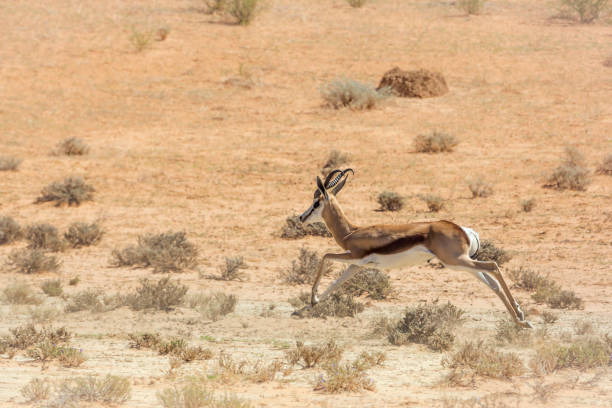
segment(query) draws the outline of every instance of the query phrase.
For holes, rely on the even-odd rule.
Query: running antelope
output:
[[[436,257],[447,267],[458,270],[468,271],[494,291],[502,301],[515,322],[520,326],[532,328],[531,324],[524,319],[524,314],[510,292],[496,263],[492,261],[481,261],[474,259],[480,245],[478,234],[470,228],[462,227],[449,221],[418,222],[398,225],[376,225],[364,227],[356,226],[347,219],[336,198],[337,194],[342,190],[350,174],[354,174],[353,170],[349,168],[344,170],[334,170],[328,174],[324,182],[317,176],[313,204],[299,217],[302,223],[324,222],[338,244],[346,252],[340,253],[328,253],[323,256],[312,288],[311,301],[312,306],[325,299],[356,273],[363,265],[387,269],[422,264]],[[339,261],[351,265],[329,287],[319,298],[317,294],[324,264],[328,260]]]

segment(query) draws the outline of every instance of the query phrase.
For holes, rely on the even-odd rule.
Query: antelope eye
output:
[[[317,208],[319,206],[320,202],[321,201],[315,201],[313,205],[313,208]]]

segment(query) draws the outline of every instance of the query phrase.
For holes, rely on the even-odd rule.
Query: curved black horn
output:
[[[341,191],[341,190],[344,186],[348,178],[348,174],[332,191],[334,195]],[[346,174],[350,171],[353,175],[354,173],[353,169],[349,168],[341,172],[340,178]]]
[[[338,173],[342,173],[342,171],[338,169],[334,169],[336,170],[332,170],[326,177],[324,183],[325,189],[333,187],[338,181],[337,180],[337,179],[342,176],[339,176],[330,183],[330,181],[334,175]]]

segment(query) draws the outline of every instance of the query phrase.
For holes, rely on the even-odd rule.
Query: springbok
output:
[[[515,322],[520,326],[532,328],[531,324],[524,319],[524,314],[507,287],[497,263],[492,261],[481,261],[474,259],[480,246],[478,234],[473,230],[445,220],[394,225],[378,225],[359,227],[349,221],[342,210],[336,198],[348,179],[349,173],[354,174],[353,170],[349,168],[344,170],[336,169],[329,173],[324,182],[317,176],[313,204],[299,217],[302,223],[324,222],[332,234],[336,242],[346,252],[340,253],[328,253],[323,256],[312,287],[311,302],[312,306],[325,299],[356,273],[363,265],[387,269],[422,264],[433,258],[439,259],[444,266],[457,270],[468,271],[494,291],[502,301]],[[324,264],[328,260],[339,261],[350,265],[329,287],[319,298],[317,294]]]

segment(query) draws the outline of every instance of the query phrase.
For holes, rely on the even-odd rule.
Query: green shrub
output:
[[[13,271],[21,273],[30,274],[46,271],[51,272],[57,271],[60,267],[60,263],[55,256],[49,256],[45,255],[44,251],[40,249],[14,249],[9,255],[7,264]]]
[[[415,139],[414,143],[416,152],[429,153],[452,152],[458,143],[457,139],[452,135],[435,131],[426,135],[418,135]]]
[[[374,108],[379,102],[388,97],[389,93],[384,90],[378,91],[373,87],[356,81],[351,79],[336,79],[321,89],[321,95],[327,106],[335,109],[348,108],[355,110],[368,110]]]
[[[40,286],[43,292],[47,295],[51,297],[57,297],[62,295],[63,290],[60,279],[49,279],[42,282]]]
[[[79,206],[82,202],[93,200],[93,194],[95,190],[92,186],[88,185],[80,176],[72,176],[64,179],[63,182],[54,182],[42,189],[41,194],[35,202],[38,203],[53,201],[57,207],[65,204]]]
[[[16,171],[23,160],[21,159],[9,156],[0,156],[0,171]]]
[[[73,248],[77,248],[85,246],[90,246],[98,243],[104,234],[104,232],[101,227],[97,222],[92,223],[78,222],[70,224],[68,231],[64,233],[64,237],[70,244]]]
[[[28,226],[25,233],[25,238],[29,243],[28,247],[35,249],[43,249],[56,252],[64,249],[64,244],[61,240],[57,228],[49,224],[43,223],[39,223]]]
[[[398,194],[394,192],[384,191],[377,196],[377,201],[380,205],[380,211],[397,211],[401,210],[404,204],[404,198]]]
[[[13,242],[21,238],[23,234],[19,225],[14,219],[8,216],[0,216],[0,245],[8,244]]]
[[[89,152],[89,148],[84,141],[80,139],[75,137],[71,137],[63,140],[57,145],[53,153],[57,155],[66,155],[70,156],[75,155],[84,155]]]

